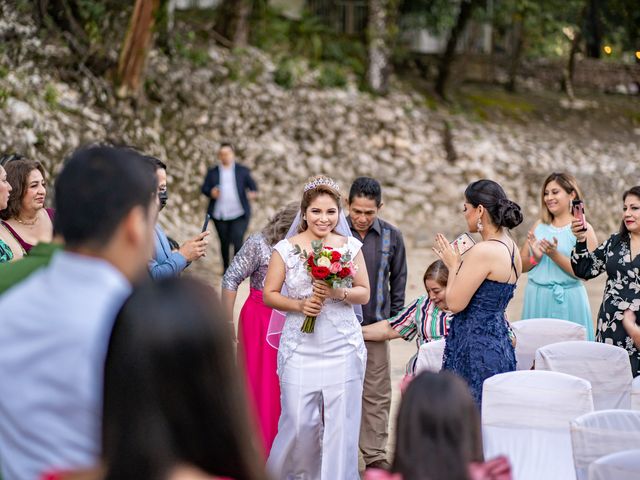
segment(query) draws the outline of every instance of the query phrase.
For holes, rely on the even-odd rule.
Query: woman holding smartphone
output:
[[[434,250],[447,266],[449,273],[446,291],[447,306],[453,315],[447,336],[443,360],[443,369],[453,371],[467,381],[477,405],[481,406],[483,381],[493,375],[515,370],[516,364],[514,348],[510,338],[506,320],[505,310],[514,293],[517,281],[521,273],[521,261],[517,246],[509,234],[509,230],[519,225],[523,219],[520,207],[509,199],[500,185],[493,181],[484,179],[472,183],[466,188],[463,212],[470,232],[480,233],[482,240],[462,256],[457,248],[453,248],[442,234],[437,235]]]
[[[591,252],[588,248],[587,233],[583,229],[582,221],[575,219],[572,224],[572,231],[578,240],[571,256],[571,264],[576,276],[587,280],[596,277],[606,271],[608,277],[601,306],[599,310],[596,341],[606,343],[625,348],[629,354],[633,377],[640,375],[640,349],[634,343],[634,337],[637,337],[637,327],[632,320],[637,324],[640,305],[640,186],[635,186],[623,193],[623,212],[620,230]]]
[[[571,265],[570,254],[576,243],[576,238],[570,229],[573,220],[572,201],[581,200],[582,196],[576,180],[572,175],[565,173],[553,173],[545,179],[541,191],[540,202],[540,217],[527,236],[527,240],[521,248],[522,270],[528,273],[522,319],[539,318],[555,318],[574,322],[586,327],[588,340],[594,340],[593,320],[586,290],[582,281],[575,276]],[[587,246],[588,250],[594,250],[597,245],[596,235],[591,225],[585,222]]]

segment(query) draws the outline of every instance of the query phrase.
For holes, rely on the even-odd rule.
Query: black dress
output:
[[[606,271],[607,277],[603,300],[599,310],[596,337],[596,341],[606,343],[625,348],[629,355],[633,377],[640,375],[640,352],[624,328],[622,322],[624,311],[630,309],[635,312],[637,323],[640,306],[640,254],[631,260],[630,238],[628,234],[617,233],[613,235],[592,252],[588,251],[586,242],[578,242],[572,252],[571,259],[572,267],[576,276],[587,280],[595,277]]]

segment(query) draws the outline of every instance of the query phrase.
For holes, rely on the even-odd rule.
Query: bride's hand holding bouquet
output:
[[[328,246],[324,246],[320,240],[311,241],[312,251],[309,255],[297,245],[295,251],[305,263],[307,269],[313,281],[313,293],[311,299],[315,299],[315,302],[309,302],[309,306],[316,306],[319,301],[321,305],[326,298],[339,298],[346,301],[347,293],[345,289],[353,286],[354,275],[358,271],[349,251],[342,253]],[[315,326],[315,321],[318,313],[302,311],[305,315],[305,320],[301,329],[304,333],[313,333]],[[338,296],[337,289],[342,289],[341,296]]]

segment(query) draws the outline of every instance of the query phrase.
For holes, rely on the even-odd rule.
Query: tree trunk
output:
[[[252,8],[252,4],[250,0],[240,0],[237,10],[237,15],[235,29],[233,33],[232,40],[234,47],[243,47],[248,46],[250,29],[249,19],[251,15]]]
[[[225,46],[242,47],[248,44],[250,26],[249,21],[252,9],[252,0],[223,0],[217,10],[217,14],[216,23],[214,29],[216,33],[223,37],[225,41],[222,42]]]
[[[156,13],[161,0],[136,0],[128,29],[119,58],[117,73],[118,85],[117,95],[121,97],[125,97],[136,93],[140,87],[144,65],[150,47]]]
[[[588,57],[595,58],[600,58],[602,50],[602,26],[600,16],[600,0],[589,0],[586,22],[586,30],[585,34],[586,46],[586,53]]]
[[[389,57],[390,51],[387,39],[387,12],[388,0],[368,0],[368,55],[367,84],[370,90],[377,94],[385,94],[388,90],[389,64]]]
[[[516,88],[517,74],[523,49],[524,39],[524,13],[517,13],[514,15],[513,30],[513,35],[512,50],[508,70],[508,81],[506,85],[506,90],[510,92],[515,92]]]
[[[175,5],[172,0],[160,0],[159,7],[156,16],[156,44],[165,54],[171,54],[172,48],[172,33],[174,22],[174,13]]]
[[[479,4],[479,0],[462,0],[456,22],[449,35],[445,50],[440,60],[435,87],[435,91],[441,98],[446,99],[446,90],[450,75],[451,66],[455,57],[455,51],[460,37],[475,7]]]
[[[575,100],[575,95],[573,82],[575,69],[575,59],[576,55],[579,50],[579,46],[582,39],[582,32],[578,29],[574,35],[572,42],[568,60],[563,75],[563,89],[571,101]]]

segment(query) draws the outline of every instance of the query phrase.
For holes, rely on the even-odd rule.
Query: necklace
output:
[[[17,222],[25,226],[34,226],[38,221],[40,217],[38,214],[35,219],[32,221],[24,221],[20,219],[20,218],[16,216],[15,218]]]

